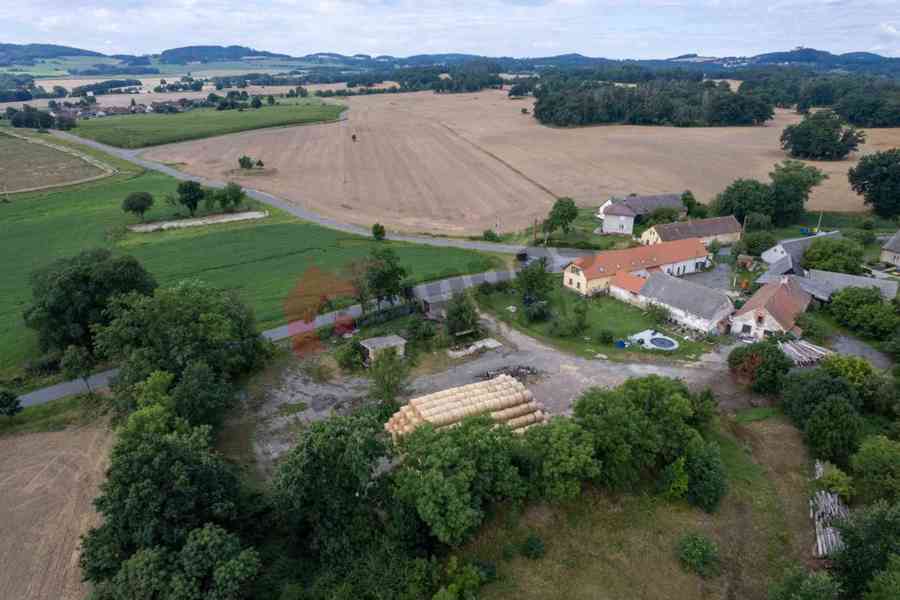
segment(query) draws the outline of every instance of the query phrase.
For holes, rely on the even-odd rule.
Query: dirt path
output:
[[[80,536],[99,521],[92,504],[104,476],[112,434],[106,427],[93,426],[57,432],[19,435],[0,437],[0,521],[3,525],[0,535],[0,598],[14,600],[80,600],[86,596],[87,588],[82,582],[78,561]]]

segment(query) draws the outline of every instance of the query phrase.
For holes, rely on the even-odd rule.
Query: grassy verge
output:
[[[682,503],[669,503],[655,496],[652,491],[624,495],[589,488],[578,500],[567,504],[530,506],[523,512],[499,509],[474,542],[462,550],[466,557],[496,564],[499,579],[482,590],[480,598],[488,600],[564,598],[573,600],[677,598],[681,600],[740,598],[744,600],[765,600],[768,587],[789,562],[803,560],[813,535],[806,511],[807,461],[800,434],[782,419],[742,426],[724,421],[714,435],[721,447],[731,489],[716,514],[709,515]],[[705,581],[682,570],[675,555],[675,547],[682,534],[699,531],[717,542],[722,556],[722,575]],[[519,555],[521,544],[529,534],[538,535],[546,545],[545,557],[533,561]],[[766,450],[766,445],[776,446],[778,451]]]
[[[526,322],[523,316],[523,308],[520,297],[513,292],[497,292],[486,296],[476,295],[480,306],[502,321],[531,336],[546,342],[562,350],[587,358],[594,358],[598,354],[603,354],[612,359],[625,360],[646,360],[656,358],[671,358],[695,360],[714,347],[710,344],[692,341],[676,336],[680,348],[671,352],[648,350],[638,348],[618,349],[614,345],[599,343],[598,334],[604,330],[611,332],[615,340],[620,340],[647,329],[666,331],[666,327],[660,327],[642,310],[606,296],[599,296],[588,300],[589,306],[586,330],[577,336],[565,338],[554,335],[552,331],[552,321],[533,323]],[[574,294],[565,290],[560,286],[551,295],[549,299],[554,315],[565,314],[578,299]],[[516,306],[515,314],[508,310],[509,306]]]
[[[13,417],[0,417],[0,435],[23,433],[30,433],[54,431],[59,431],[71,426],[89,423],[102,413],[102,400],[95,396],[79,395],[60,399],[36,406],[27,407]]]
[[[121,211],[121,201],[132,191],[148,191],[158,200],[146,216],[149,221],[175,217],[180,211],[162,201],[164,195],[175,190],[177,180],[155,172],[144,172],[126,165],[117,175],[96,182],[40,193],[15,195],[9,204],[0,204],[0,253],[16,259],[0,262],[0,382],[20,386],[21,365],[39,354],[34,334],[25,326],[21,316],[30,299],[29,273],[58,258],[70,256],[88,248],[101,247],[137,257],[162,285],[170,285],[184,279],[200,278],[216,286],[233,290],[254,309],[262,329],[286,323],[285,302],[292,294],[318,293],[303,286],[304,276],[314,267],[326,275],[324,281],[343,276],[352,264],[367,256],[378,243],[394,249],[416,283],[462,274],[480,272],[502,266],[496,257],[465,250],[431,247],[405,243],[379,242],[306,223],[274,208],[268,219],[146,234],[130,234],[124,227],[135,220]],[[104,155],[103,159],[115,164],[120,162]]]
[[[73,132],[80,136],[121,148],[139,148],[204,138],[262,128],[325,122],[336,120],[344,109],[341,105],[324,103],[318,100],[308,100],[304,102],[264,107],[257,109],[220,111],[210,108],[197,109],[175,114],[147,114],[115,116],[82,121]]]

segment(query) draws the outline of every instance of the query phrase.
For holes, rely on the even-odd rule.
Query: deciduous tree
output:
[[[42,348],[46,350],[56,349],[61,350],[71,345],[87,348],[92,347],[95,328],[108,322],[107,309],[112,298],[119,295],[131,293],[145,296],[152,293],[156,286],[156,282],[137,260],[129,256],[114,257],[107,249],[96,249],[82,252],[74,257],[61,259],[33,272],[31,276],[32,292],[32,303],[25,309],[24,317],[26,325],[36,331]]]
[[[889,218],[900,214],[900,149],[895,148],[890,150],[878,152],[862,157],[857,166],[850,169],[848,177],[853,190],[859,194],[863,195],[865,204],[869,205],[879,216]]]
[[[149,192],[133,192],[126,197],[123,201],[122,206],[123,211],[132,213],[136,215],[143,221],[145,212],[149,210],[154,205],[154,198]]]

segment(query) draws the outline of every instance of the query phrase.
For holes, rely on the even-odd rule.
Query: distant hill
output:
[[[163,51],[159,56],[159,60],[164,63],[177,64],[185,64],[191,62],[203,62],[234,61],[252,57],[277,58],[292,58],[288,55],[273,53],[240,46],[187,46]]]
[[[0,44],[0,64],[16,64],[31,63],[36,60],[57,58],[65,56],[82,56],[103,57],[102,53],[70,47],[48,44]]]
[[[357,72],[407,67],[449,67],[471,61],[489,61],[504,71],[533,71],[550,68],[573,69],[631,65],[655,69],[674,69],[699,70],[706,74],[731,73],[747,68],[791,66],[826,72],[838,71],[879,74],[900,77],[900,58],[891,58],[868,52],[837,54],[810,48],[799,47],[789,51],[767,53],[746,57],[714,57],[691,53],[665,59],[641,60],[616,60],[573,53],[543,57],[493,57],[462,53],[423,54],[401,57],[386,55],[373,56],[366,54],[345,55],[331,52],[320,52],[297,57],[240,46],[195,45],[164,50],[154,57],[164,63],[178,64],[246,61],[248,69],[252,69],[253,60],[263,58],[294,60],[316,67],[353,70]],[[45,44],[0,44],[0,65],[31,64],[38,60],[72,56],[103,57],[101,53],[71,47]],[[151,72],[150,56],[116,54],[109,57],[121,60],[122,73]],[[96,67],[98,74],[113,74],[117,66]]]

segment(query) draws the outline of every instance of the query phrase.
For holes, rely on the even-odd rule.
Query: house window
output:
[[[742,333],[745,334],[750,334],[752,330],[752,326],[748,324],[744,324],[742,328]]]
[[[576,284],[576,288],[580,290],[580,282],[577,282]]]
[[[568,285],[571,286],[573,282],[572,278],[570,278],[572,277],[568,278]]]

